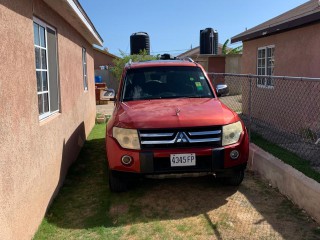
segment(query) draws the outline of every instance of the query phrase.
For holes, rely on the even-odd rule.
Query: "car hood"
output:
[[[184,127],[207,126],[225,125],[239,120],[238,114],[236,114],[223,104],[217,98],[184,98],[182,99],[168,99],[132,101],[119,103],[116,107],[115,122],[115,126],[126,128],[144,129],[153,128],[180,128]]]

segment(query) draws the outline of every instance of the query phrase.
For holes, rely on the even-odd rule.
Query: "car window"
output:
[[[174,66],[172,67],[153,67],[129,69],[124,80],[124,85],[122,95],[123,102],[124,101],[151,99],[180,98],[184,97],[193,98],[213,98],[214,96],[209,86],[208,81],[200,68],[196,67],[180,67]]]

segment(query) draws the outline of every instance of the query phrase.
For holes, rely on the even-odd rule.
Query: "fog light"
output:
[[[239,157],[239,151],[236,150],[232,150],[230,153],[230,157],[235,160],[236,159]]]
[[[131,164],[133,160],[131,156],[125,155],[123,157],[122,155],[121,161],[123,165],[127,165],[126,166]]]

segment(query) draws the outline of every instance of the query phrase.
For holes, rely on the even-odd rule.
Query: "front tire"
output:
[[[128,182],[125,176],[122,176],[121,174],[114,172],[110,170],[109,171],[109,187],[112,192],[124,192],[128,190]]]
[[[227,184],[233,186],[239,186],[242,182],[244,178],[244,170],[239,170],[237,171],[236,171],[232,177],[228,177],[226,180]]]

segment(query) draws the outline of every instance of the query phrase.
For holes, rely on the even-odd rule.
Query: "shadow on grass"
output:
[[[57,226],[61,228],[74,229],[85,229],[99,227],[112,227],[124,225],[135,222],[146,222],[164,219],[174,219],[195,216],[217,208],[226,203],[226,199],[237,191],[237,187],[226,187],[221,191],[220,184],[215,182],[209,177],[174,179],[164,179],[160,180],[150,179],[141,179],[129,192],[117,194],[109,192],[105,154],[105,143],[104,139],[94,139],[86,142],[82,150],[76,163],[72,165],[65,180],[64,184],[49,210],[45,218],[46,222]],[[123,218],[119,215],[123,210]]]
[[[225,186],[209,177],[158,180],[150,179],[141,179],[129,192],[118,194],[109,192],[105,154],[105,138],[96,138],[87,141],[82,149],[78,159],[70,169],[64,184],[49,210],[43,223],[34,239],[40,239],[48,236],[48,232],[57,232],[63,229],[70,229],[89,230],[103,236],[112,236],[116,238],[121,235],[121,227],[131,226],[129,233],[133,234],[137,231],[145,231],[133,226],[136,224],[153,222],[155,229],[161,233],[164,226],[157,222],[164,220],[186,219],[193,217],[202,216],[210,234],[214,234],[216,239],[222,239],[224,227],[228,228],[230,221],[221,221],[217,219],[215,209],[225,208],[222,214],[234,219],[238,219],[241,214],[245,216],[250,215],[255,216],[262,215],[251,223],[252,219],[235,220],[235,224],[241,224],[234,230],[242,232],[241,228],[246,226],[259,231],[265,229],[265,236],[270,236],[270,228],[263,228],[266,224],[271,225],[271,229],[285,238],[293,238],[300,231],[309,233],[315,225],[308,220],[310,220],[281,195],[250,175],[239,188]],[[184,231],[188,232],[190,228],[202,228],[190,222],[190,227],[178,226]],[[163,230],[165,234],[160,236],[165,238],[167,233]],[[243,208],[241,213],[239,208]]]
[[[106,172],[104,139],[94,139],[86,142],[79,155],[78,159],[71,167],[65,180],[64,184],[49,210],[46,216],[47,221],[63,228],[90,228],[104,224],[108,224],[109,220],[107,214],[106,214],[110,205],[110,194],[108,190]]]

